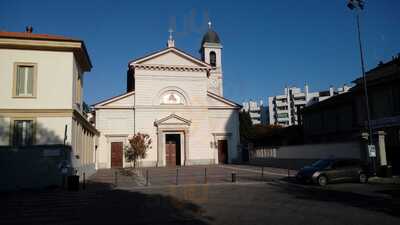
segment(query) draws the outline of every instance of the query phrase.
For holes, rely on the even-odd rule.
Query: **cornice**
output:
[[[195,72],[209,72],[210,70],[210,68],[206,67],[192,66],[178,65],[168,65],[150,64],[133,64],[133,67],[137,70],[142,70],[161,71],[175,71],[182,72],[186,71]]]

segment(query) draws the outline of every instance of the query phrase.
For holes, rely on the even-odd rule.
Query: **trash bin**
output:
[[[390,165],[387,166],[386,176],[388,177],[392,177],[392,166]]]
[[[68,176],[67,180],[68,188],[69,191],[78,191],[79,189],[79,176],[77,175],[70,175],[72,176]]]

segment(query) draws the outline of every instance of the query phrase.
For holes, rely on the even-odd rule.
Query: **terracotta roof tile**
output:
[[[76,39],[62,36],[58,35],[40,34],[24,32],[16,32],[0,31],[0,38],[12,38],[25,39],[44,40],[64,41],[68,41],[81,42],[81,40]]]

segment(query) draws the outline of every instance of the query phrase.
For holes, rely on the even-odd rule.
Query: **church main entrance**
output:
[[[180,134],[167,134],[165,135],[166,141],[165,145],[166,161],[166,166],[168,167],[172,167],[181,165],[181,145]]]

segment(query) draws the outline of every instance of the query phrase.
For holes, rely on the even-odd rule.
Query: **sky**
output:
[[[148,1],[75,1],[42,1],[0,0],[0,30],[13,31],[23,31],[27,25],[32,25],[35,33],[55,34],[84,40],[93,65],[92,70],[86,74],[84,82],[84,99],[89,104],[126,92],[126,77],[127,65],[130,60],[166,47],[169,28],[173,28],[176,47],[195,56],[200,57],[198,52],[203,34],[206,32],[208,19],[212,22],[213,29],[218,33],[223,45],[222,62],[224,81],[224,96],[239,103],[249,99],[266,101],[268,96],[281,94],[285,85],[303,87],[306,82],[312,91],[326,90],[330,86],[339,87],[350,83],[361,74],[360,62],[355,21],[355,14],[346,7],[346,0],[302,0],[228,1],[172,0]],[[400,52],[400,0],[366,0],[365,10],[361,14],[361,31],[367,69],[371,69],[378,65],[379,61],[387,61]]]

